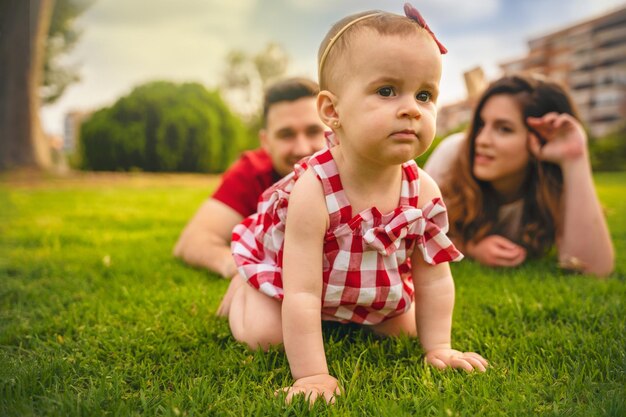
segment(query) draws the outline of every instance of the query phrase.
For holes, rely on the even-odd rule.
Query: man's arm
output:
[[[230,249],[230,244],[232,229],[244,219],[238,212],[220,201],[210,198],[202,204],[194,216],[188,223],[182,232],[173,250],[174,255],[190,265],[207,269],[229,279],[236,274],[236,267]]]

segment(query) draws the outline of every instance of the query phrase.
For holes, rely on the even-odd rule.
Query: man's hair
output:
[[[307,78],[296,77],[279,81],[271,85],[266,89],[264,97],[263,116],[263,125],[266,125],[268,112],[272,105],[285,101],[293,102],[301,98],[305,98],[310,97],[315,98],[319,92],[319,87],[317,83]]]

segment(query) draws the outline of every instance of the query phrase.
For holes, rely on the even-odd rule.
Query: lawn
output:
[[[75,175],[67,179],[5,175],[0,180],[0,416],[97,416],[101,415],[226,416],[272,415],[503,416],[626,416],[626,260],[626,173],[596,175],[598,191],[606,210],[618,255],[616,272],[607,280],[558,271],[554,259],[530,262],[517,269],[487,269],[467,260],[453,266],[457,292],[453,337],[455,346],[482,353],[493,364],[486,374],[434,370],[423,365],[420,344],[412,339],[379,339],[353,326],[324,325],[325,345],[331,371],[346,389],[334,406],[317,405],[311,410],[301,401],[287,407],[272,395],[275,389],[290,384],[291,378],[284,353],[277,348],[266,354],[247,350],[232,339],[226,321],[213,316],[228,282],[204,271],[193,269],[172,258],[171,249],[182,227],[216,184],[217,178],[198,176],[162,176],[139,174]]]

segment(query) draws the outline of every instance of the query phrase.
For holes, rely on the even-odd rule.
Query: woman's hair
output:
[[[489,182],[478,180],[473,173],[473,166],[476,138],[483,124],[481,117],[482,109],[490,98],[497,95],[505,95],[512,98],[519,106],[524,124],[532,132],[526,121],[526,117],[539,117],[550,112],[567,113],[579,119],[567,92],[556,83],[535,77],[522,75],[504,77],[492,83],[482,95],[474,112],[473,117],[459,156],[442,188],[449,211],[451,235],[465,243],[472,241],[478,241],[491,234],[497,233],[496,226],[500,204],[499,199]],[[523,212],[521,226],[521,236],[518,243],[525,247],[531,256],[540,256],[551,248],[562,227],[562,220],[560,212],[563,181],[561,169],[555,164],[537,160],[531,152],[527,179],[523,187]]]
[[[333,25],[321,43],[318,52],[318,66],[320,89],[328,89],[330,84],[334,81],[339,81],[335,71],[331,71],[340,57],[345,57],[349,50],[349,46],[356,35],[366,28],[376,31],[379,35],[406,35],[410,33],[421,32],[428,36],[427,31],[416,21],[408,17],[377,10],[373,10],[350,15],[340,20]]]

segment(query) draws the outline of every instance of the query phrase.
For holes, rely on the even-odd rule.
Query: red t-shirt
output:
[[[270,156],[264,150],[260,148],[258,149],[244,152],[240,158],[223,174],[222,182],[212,197],[232,208],[244,217],[247,217],[256,212],[257,204],[259,198],[266,189],[281,178],[279,174],[274,170]]]

